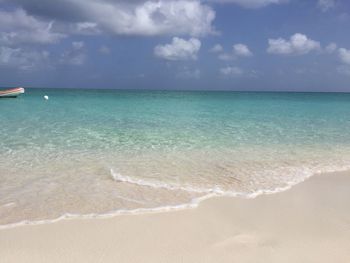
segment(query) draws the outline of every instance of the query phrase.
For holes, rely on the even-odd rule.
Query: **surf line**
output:
[[[197,188],[190,186],[182,186],[173,184],[169,184],[160,182],[152,182],[141,179],[138,179],[127,176],[125,176],[115,171],[111,168],[110,171],[113,180],[137,185],[141,186],[150,187],[154,188],[172,190],[170,191],[180,190],[188,192],[201,193],[207,194],[209,193],[224,194],[225,194],[225,191],[224,191],[218,187],[212,188]]]

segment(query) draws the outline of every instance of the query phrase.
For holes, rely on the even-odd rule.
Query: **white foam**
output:
[[[127,176],[121,175],[120,173],[116,172],[111,168],[110,171],[112,177],[115,181],[124,182],[137,185],[142,186],[150,187],[158,189],[160,188],[170,190],[180,190],[188,192],[199,193],[212,193],[223,194],[224,191],[219,188],[220,187],[210,188],[198,188],[190,186],[182,186],[174,184],[169,184],[161,182],[152,182],[142,179],[138,179]]]

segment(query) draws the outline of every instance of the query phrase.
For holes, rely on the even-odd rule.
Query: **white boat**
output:
[[[14,88],[5,90],[0,90],[0,98],[15,98],[19,95],[24,93],[25,92],[24,88],[20,87],[16,87],[18,88]]]

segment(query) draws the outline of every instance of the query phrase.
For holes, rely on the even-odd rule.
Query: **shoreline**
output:
[[[153,262],[175,262],[231,262],[235,259],[241,262],[350,262],[350,210],[348,206],[350,199],[348,188],[350,184],[350,172],[338,172],[336,173],[316,175],[286,191],[250,199],[226,197],[215,197],[201,202],[197,208],[174,211],[170,213],[147,213],[136,215],[123,215],[100,219],[83,219],[62,220],[50,224],[28,225],[0,230],[0,249],[4,262]]]
[[[101,219],[107,219],[120,216],[133,216],[151,214],[166,213],[198,208],[202,202],[212,198],[229,198],[254,199],[266,195],[272,195],[288,191],[294,187],[316,176],[326,176],[330,174],[346,173],[347,171],[350,175],[350,169],[347,167],[336,171],[318,172],[308,175],[299,181],[293,182],[287,182],[285,186],[276,188],[272,190],[263,189],[250,194],[239,192],[228,192],[218,191],[214,189],[211,192],[209,191],[203,196],[192,199],[190,202],[171,206],[172,205],[149,208],[140,208],[128,210],[126,209],[122,209],[101,213],[76,214],[70,213],[65,213],[58,217],[53,219],[27,220],[1,225],[0,226],[0,231],[4,229],[9,229],[19,227],[33,226],[47,224],[51,224],[66,220],[78,220]],[[112,177],[116,180],[113,174],[113,171],[111,170]],[[129,183],[133,184],[135,183],[131,182]]]

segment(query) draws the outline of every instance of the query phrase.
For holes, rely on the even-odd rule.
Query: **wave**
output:
[[[179,190],[188,192],[199,193],[212,193],[223,194],[224,192],[223,190],[218,187],[210,188],[200,188],[189,186],[183,186],[174,184],[170,184],[157,181],[158,182],[143,180],[145,179],[138,179],[127,176],[121,175],[122,174],[115,172],[111,167],[110,171],[112,178],[116,181],[128,183],[133,184],[140,186],[153,187],[151,188],[160,189],[165,189],[173,191],[175,190]]]
[[[157,188],[161,188],[173,191],[178,190],[195,193],[202,193],[208,195],[214,196],[218,196],[239,197],[249,199],[255,198],[261,195],[273,194],[285,191],[290,189],[294,186],[305,181],[314,175],[326,173],[339,172],[346,171],[350,170],[350,164],[341,167],[331,166],[326,167],[321,170],[313,170],[305,168],[301,168],[296,172],[298,175],[303,174],[303,176],[298,176],[296,180],[290,181],[285,182],[285,186],[279,187],[272,189],[260,189],[255,191],[251,193],[234,191],[229,191],[221,189],[218,185],[213,188],[200,188],[187,185],[183,186],[175,184],[170,184],[162,182],[149,181],[142,179],[138,179],[127,176],[122,175],[116,172],[111,168],[110,171],[112,178],[117,181],[148,187]]]
[[[195,208],[203,201],[207,199],[216,196],[210,194],[193,199],[188,203],[170,206],[163,206],[152,208],[147,208],[129,209],[131,210],[124,209],[120,209],[113,211],[104,213],[76,214],[70,213],[66,213],[59,217],[54,219],[36,220],[31,221],[29,220],[25,220],[18,222],[4,225],[0,225],[0,230],[22,226],[37,225],[52,223],[58,222],[62,220],[79,219],[87,219],[110,218],[119,215],[133,215],[151,213],[155,213],[175,211],[193,208]]]
[[[115,181],[133,184],[140,186],[149,187],[157,189],[164,189],[172,191],[180,190],[186,192],[195,193],[212,194],[216,196],[223,196],[248,198],[254,198],[260,195],[267,194],[272,194],[284,191],[289,189],[293,186],[297,184],[302,182],[314,174],[310,171],[303,170],[304,176],[299,178],[299,180],[291,181],[285,183],[287,184],[283,187],[278,187],[274,189],[261,189],[251,193],[234,191],[232,190],[229,191],[221,189],[218,185],[213,188],[200,188],[187,185],[183,186],[175,184],[171,184],[157,181],[149,181],[142,179],[138,179],[127,176],[121,174],[116,172],[111,168],[110,171],[112,177]],[[298,172],[301,173],[301,171]]]

